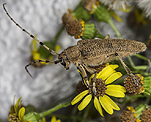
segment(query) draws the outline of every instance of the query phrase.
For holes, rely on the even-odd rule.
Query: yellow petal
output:
[[[125,94],[124,94],[126,91],[124,87],[120,85],[107,85],[106,95],[107,94],[111,96],[118,97],[125,97]]]
[[[53,116],[52,115],[51,122],[56,122],[56,118],[57,117]]]
[[[61,122],[61,120],[59,119],[55,122]]]
[[[113,73],[115,72],[114,68],[115,69],[119,66],[117,65],[109,65],[105,67],[102,71],[97,74],[96,78],[105,80],[107,78]]]
[[[113,73],[113,74],[109,76],[110,77],[106,79],[105,83],[108,84],[109,84],[121,77],[123,75],[119,72],[117,72]]]
[[[94,97],[94,105],[97,110],[100,114],[100,115],[104,117],[100,103],[97,97]]]
[[[120,85],[107,85],[107,87],[106,85],[107,89],[112,89],[123,92],[124,94],[126,91],[125,87],[124,87]]]
[[[92,98],[92,95],[90,94],[86,96],[83,100],[78,107],[79,111],[83,110],[90,102]]]
[[[120,109],[117,105],[111,98],[106,95],[103,97],[105,97],[109,104],[111,104],[112,108],[116,110],[120,110]]]
[[[55,52],[58,52],[61,48],[61,46],[60,45],[56,45],[55,48]]]
[[[36,60],[40,60],[40,54],[36,52],[35,52],[31,55],[33,55],[33,59]]]
[[[85,95],[89,93],[89,92],[90,91],[86,90],[84,91],[79,94],[72,100],[71,104],[73,105],[80,101]]]
[[[21,96],[17,101],[15,106],[14,107],[16,115],[19,109],[20,104],[22,101],[21,100]]]
[[[46,120],[44,116],[39,122],[46,122]]]
[[[25,108],[23,106],[19,111],[18,115],[19,119],[19,120],[23,120],[25,112]]]
[[[91,79],[96,75],[94,74],[92,75],[91,75],[89,79],[89,84],[91,81]]]
[[[106,96],[105,94],[102,98],[102,96],[99,97],[99,100],[102,106],[107,113],[112,114],[113,114],[113,109],[111,105],[112,104],[109,104],[106,98],[107,97],[103,97]]]

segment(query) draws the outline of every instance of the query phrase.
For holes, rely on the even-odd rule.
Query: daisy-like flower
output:
[[[15,105],[15,97],[14,95],[13,105],[10,109],[10,113],[8,119],[9,122],[32,122],[30,121],[24,120],[25,110],[24,106],[23,108],[21,104],[22,103],[21,96],[17,101]]]
[[[124,87],[120,85],[111,85],[110,83],[114,82],[116,80],[122,76],[123,75],[119,72],[116,72],[115,69],[119,66],[117,65],[108,65],[101,71],[96,75],[96,81],[94,75],[92,75],[89,79],[89,84],[90,84],[88,89],[83,91],[74,98],[71,103],[73,105],[77,103],[81,100],[82,100],[78,107],[79,111],[83,110],[90,102],[92,99],[93,98],[94,105],[96,109],[100,114],[103,117],[102,106],[106,112],[110,114],[113,114],[113,110],[120,110],[120,109],[117,105],[109,96],[118,97],[123,98],[121,97],[125,97],[125,94],[124,94],[126,91]]]
[[[136,74],[134,75],[132,76],[129,75],[125,78],[124,85],[125,88],[128,93],[136,95],[137,94],[143,93],[144,91],[143,83],[144,85],[143,79],[144,79],[140,74]],[[135,79],[134,81],[133,76],[135,77]],[[136,82],[137,80],[137,84]]]
[[[31,61],[42,60],[52,60],[53,58],[53,56],[46,50],[41,46],[39,48],[38,45],[35,39],[33,39],[30,46],[31,54]],[[60,46],[55,44],[52,40],[52,42],[48,41],[49,42],[43,42],[44,44],[50,47],[50,48],[55,50],[56,52],[60,50]],[[37,63],[33,65],[36,67],[41,67],[47,64],[48,64],[50,63],[42,62],[37,62]]]

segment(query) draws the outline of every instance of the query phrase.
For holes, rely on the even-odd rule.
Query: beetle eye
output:
[[[66,66],[66,64],[63,58],[61,64],[64,66]]]

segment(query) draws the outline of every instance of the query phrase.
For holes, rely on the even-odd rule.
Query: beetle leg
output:
[[[95,82],[93,82],[93,90],[92,88],[94,95],[96,95],[96,91],[97,93],[96,88]]]
[[[123,61],[122,58],[117,54],[119,53],[115,53],[115,57],[116,55],[122,64],[128,75],[130,75],[134,81],[134,82],[138,87],[139,82],[138,81],[134,75],[135,74],[132,74],[130,70]]]
[[[84,65],[84,68],[91,74],[96,74],[96,70],[93,68],[87,67],[89,66]]]
[[[85,84],[88,89],[89,85],[87,74],[82,64],[76,64],[78,63],[75,64],[77,67],[81,72],[84,78],[85,82],[82,84]]]
[[[85,69],[91,74],[95,74],[95,76],[93,78],[93,86],[92,90],[94,94],[95,96],[97,92],[96,89],[96,84],[95,86],[97,72],[96,71],[95,69],[89,67],[84,65]]]
[[[110,35],[108,34],[107,34],[104,39],[110,39]]]

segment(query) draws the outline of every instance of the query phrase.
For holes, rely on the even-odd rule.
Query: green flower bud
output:
[[[111,20],[111,15],[109,11],[106,7],[99,4],[98,6],[95,6],[94,11],[93,13],[95,18],[99,21],[102,21],[107,22]]]
[[[83,6],[79,6],[73,13],[73,14],[76,18],[76,19],[80,20],[78,19],[82,19],[84,21],[89,21],[91,18],[91,14],[89,14],[89,13],[85,8],[84,10]]]
[[[151,94],[151,77],[149,75],[148,77],[144,77],[143,83],[144,82],[143,86],[145,91],[144,90],[144,94],[150,96]]]
[[[100,38],[104,38],[104,36],[102,36],[102,35],[98,33],[98,31],[96,27],[93,23],[85,23],[85,28],[83,34],[84,35],[80,37],[83,39],[89,39]]]
[[[142,111],[146,109],[147,105],[143,104],[138,105],[135,109],[135,113],[137,113],[137,116],[135,117],[140,118]]]

